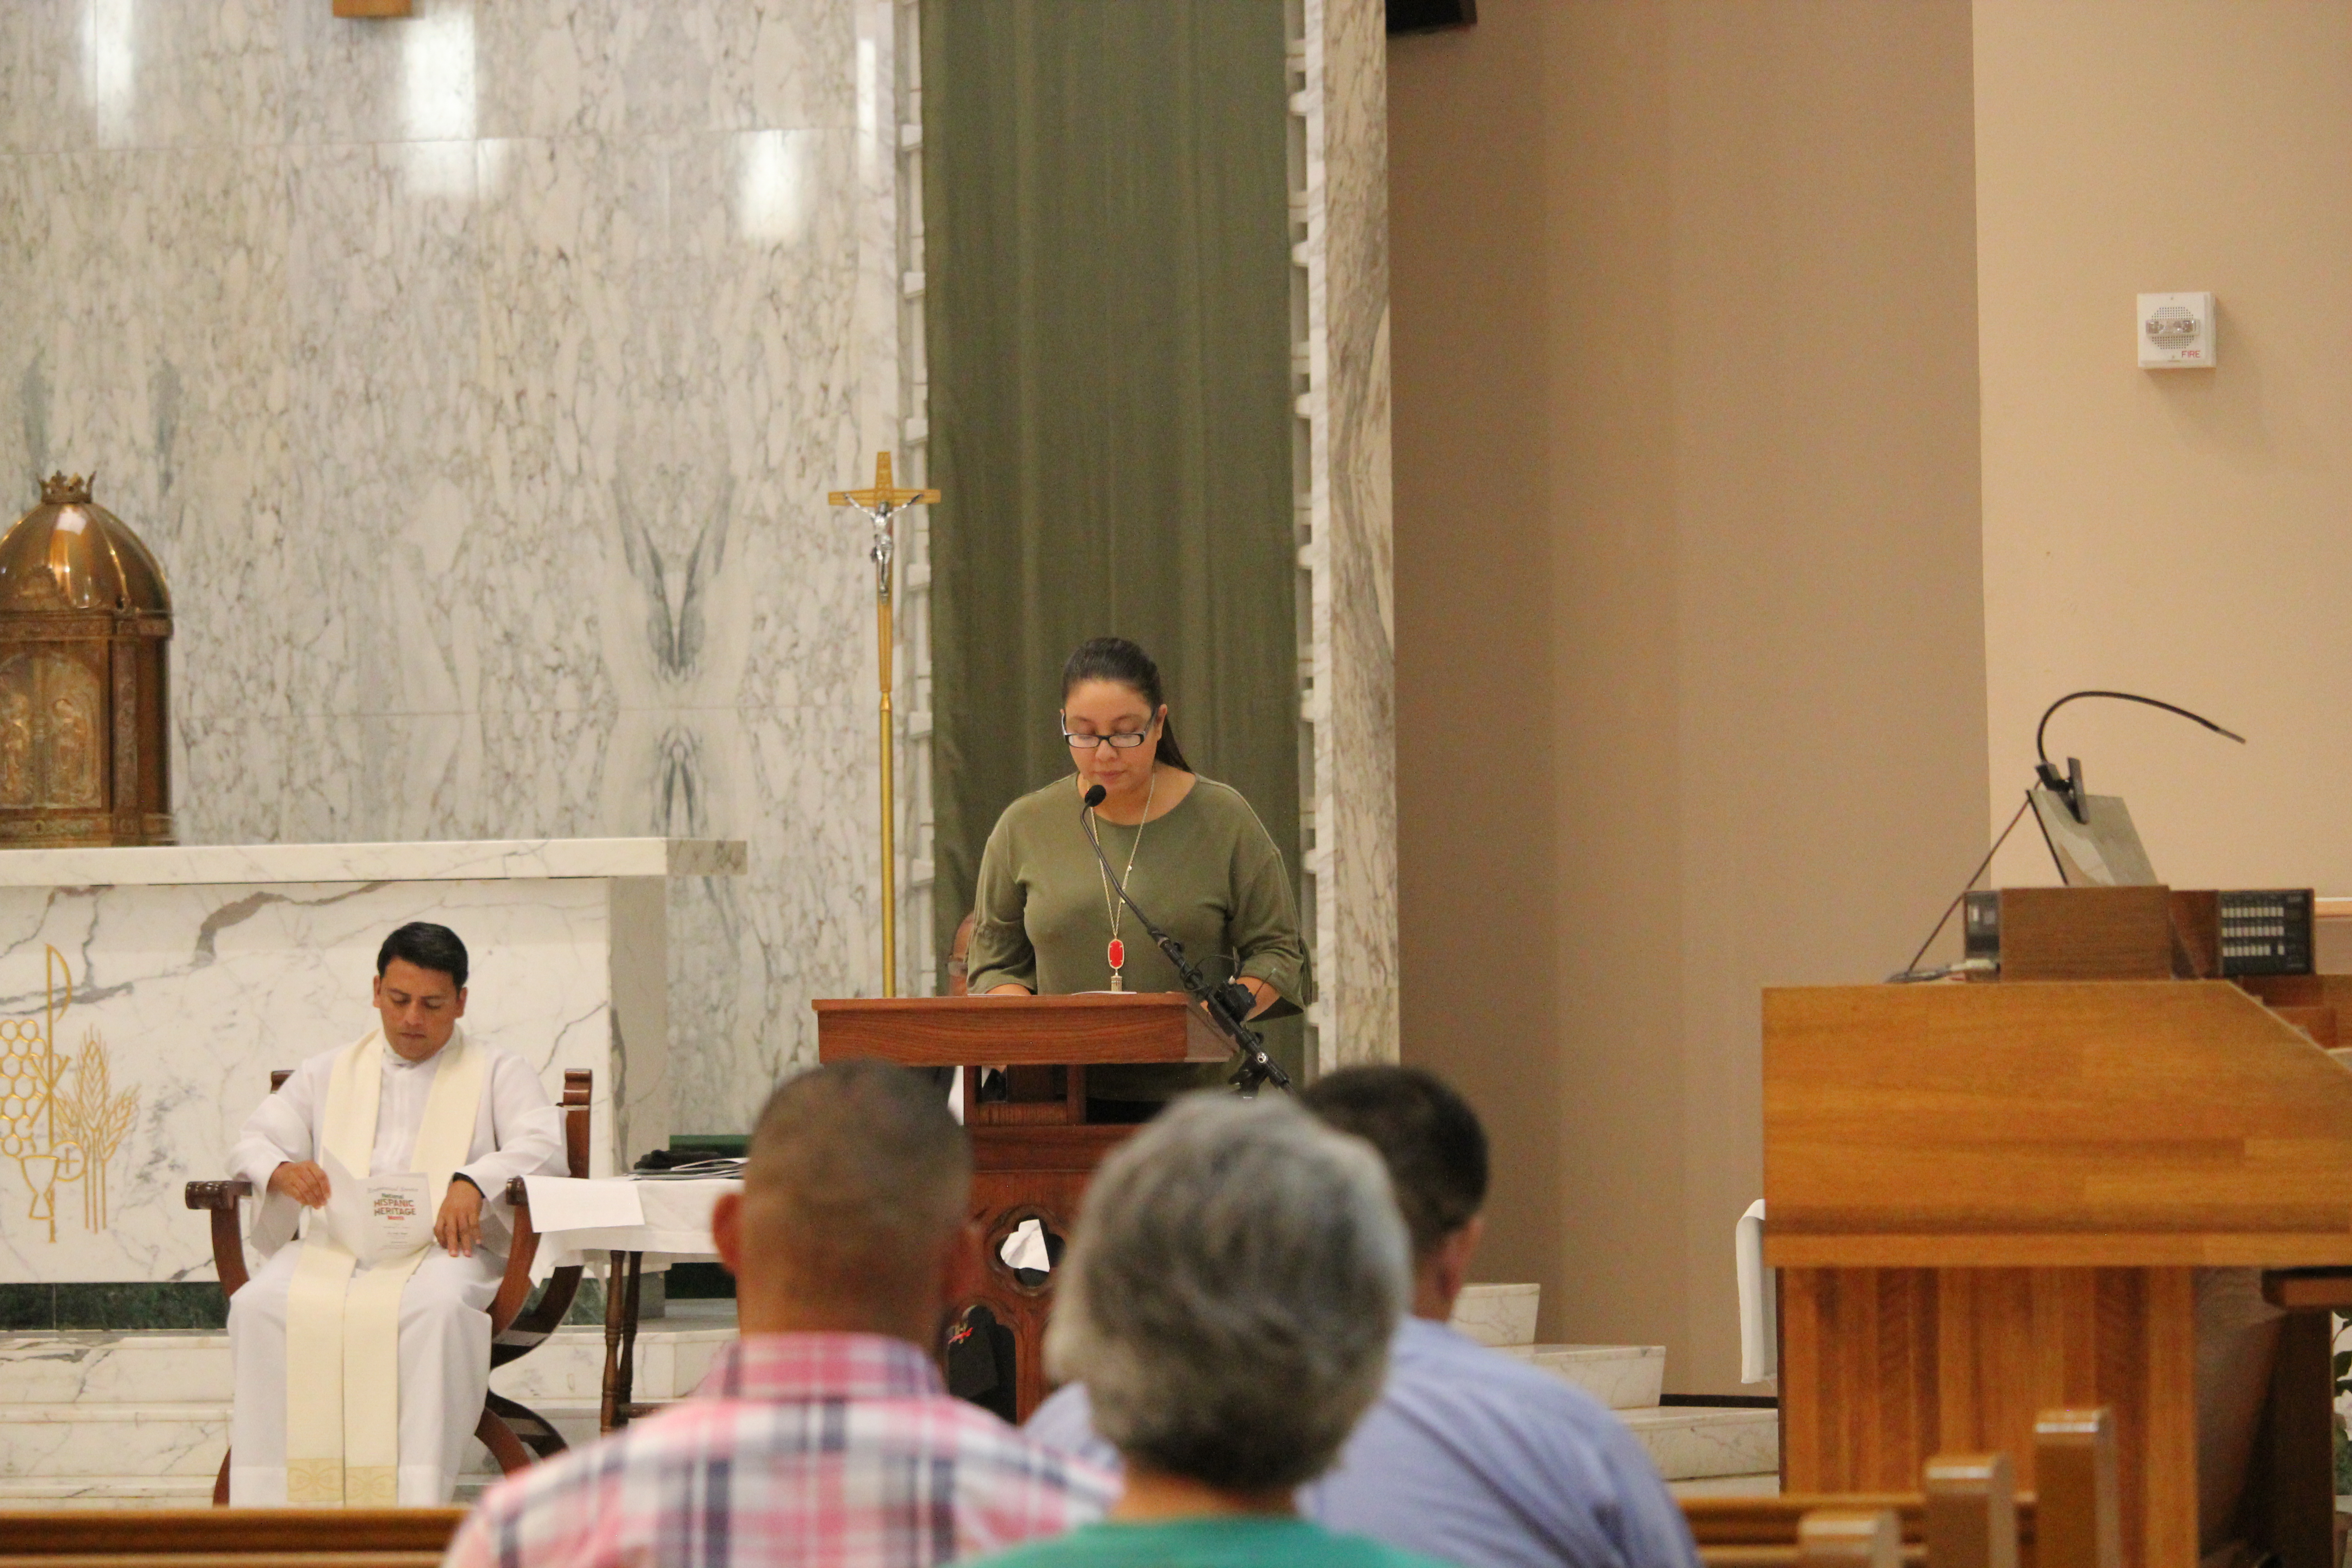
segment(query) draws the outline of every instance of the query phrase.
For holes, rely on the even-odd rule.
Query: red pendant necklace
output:
[[[1126,908],[1113,889],[1107,869],[1099,866],[1111,935],[1106,952],[1110,974],[1108,989],[1115,994],[1125,991],[1122,973],[1127,951],[1119,935]],[[1156,795],[1157,769],[1156,763],[1151,771],[1142,820],[1138,823],[1126,868],[1121,879],[1122,884],[1131,886],[1138,852],[1144,829],[1150,820],[1151,805]]]

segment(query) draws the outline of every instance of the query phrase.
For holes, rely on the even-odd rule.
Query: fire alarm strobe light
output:
[[[2137,295],[2138,365],[2144,369],[2211,369],[2216,362],[2213,297],[2210,292],[2177,292]]]

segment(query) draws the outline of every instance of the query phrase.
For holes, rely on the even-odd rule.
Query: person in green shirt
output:
[[[1384,1382],[1391,1335],[1412,1297],[1411,1248],[1382,1163],[1367,1142],[1334,1131],[1286,1100],[1188,1095],[1104,1162],[1087,1191],[1044,1348],[1049,1372],[1089,1387],[1095,1428],[1120,1451],[1127,1489],[1107,1521],[978,1561],[989,1568],[1426,1568],[1432,1560],[1320,1526],[1296,1512],[1294,1490],[1328,1469]]]
[[[979,871],[967,979],[970,994],[1063,994],[1110,990],[1163,992],[1182,990],[1178,973],[1118,896],[1088,841],[1081,817],[1085,792],[1099,784],[1106,795],[1091,813],[1105,852],[1136,902],[1177,940],[1213,985],[1237,979],[1254,996],[1253,1018],[1294,1015],[1312,996],[1291,883],[1280,852],[1247,801],[1235,789],[1193,773],[1174,739],[1159,669],[1141,647],[1107,637],[1081,644],[1064,668],[1061,722],[1074,764],[1073,774],[1013,801],[991,832]],[[1096,1066],[1087,1076],[1091,1120],[1140,1121],[1178,1093],[1219,1083],[1226,1070],[1216,1064]]]

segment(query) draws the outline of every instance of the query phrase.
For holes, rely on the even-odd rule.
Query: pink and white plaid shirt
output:
[[[530,1468],[492,1488],[458,1531],[443,1568],[772,1568],[803,1564],[863,1568],[917,1568],[1061,1533],[1099,1517],[1116,1493],[1111,1477],[1034,1442],[982,1409],[948,1395],[930,1360],[908,1342],[858,1333],[751,1336],[728,1348],[693,1397],[619,1434]]]

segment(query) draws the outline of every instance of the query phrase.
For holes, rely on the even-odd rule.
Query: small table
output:
[[[632,1196],[642,1215],[636,1224],[566,1224],[541,1228],[542,1269],[584,1260],[584,1256],[602,1251],[607,1258],[604,1313],[605,1360],[601,1386],[600,1431],[610,1434],[655,1407],[633,1404],[634,1347],[639,1324],[640,1279],[648,1254],[667,1262],[716,1260],[709,1215],[721,1194],[742,1190],[740,1179],[686,1180],[613,1178],[578,1182],[530,1177],[533,1213],[598,1208]],[[553,1200],[553,1193],[563,1193],[569,1201]]]

